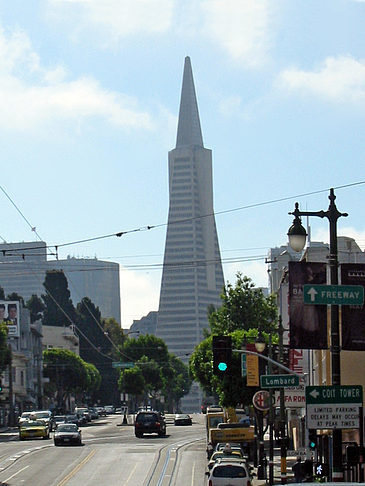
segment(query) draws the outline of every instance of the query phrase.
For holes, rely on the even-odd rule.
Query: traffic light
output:
[[[2,393],[3,389],[2,382],[1,378],[0,380],[0,393]]]
[[[317,445],[317,433],[315,429],[309,429],[308,434],[309,448],[312,450],[316,449]]]
[[[213,336],[213,374],[219,376],[223,376],[231,373],[232,361],[232,342],[230,336]]]

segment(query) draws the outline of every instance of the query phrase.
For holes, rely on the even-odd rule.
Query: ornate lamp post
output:
[[[301,216],[313,216],[328,219],[329,223],[330,249],[329,257],[330,279],[329,285],[338,285],[338,259],[337,236],[337,220],[341,217],[347,217],[348,213],[340,213],[337,208],[335,202],[336,197],[333,188],[331,188],[329,197],[330,203],[327,211],[322,210],[317,212],[303,211],[299,211],[299,204],[295,202],[295,209],[291,214],[295,217],[293,223],[288,232],[289,243],[293,250],[299,252],[304,248],[307,234],[301,223]],[[330,333],[331,335],[331,365],[332,385],[341,385],[340,362],[339,314],[339,309],[338,305],[330,305],[331,327]],[[334,429],[333,434],[333,480],[337,481],[341,481],[343,476],[342,465],[342,434],[341,430]]]

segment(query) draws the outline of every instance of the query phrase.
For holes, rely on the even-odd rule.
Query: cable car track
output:
[[[179,451],[184,448],[196,442],[204,440],[201,438],[192,438],[184,440],[180,440],[174,443],[165,445],[159,449],[157,458],[143,486],[172,486],[174,480],[176,475],[179,458]]]

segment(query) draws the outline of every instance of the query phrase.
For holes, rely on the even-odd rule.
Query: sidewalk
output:
[[[281,484],[281,464],[280,447],[274,447],[274,484],[277,485]],[[286,477],[286,484],[294,483],[294,475],[292,471],[292,466],[296,460],[296,456],[287,456]],[[255,475],[253,479],[253,486],[267,486],[269,483],[269,470],[268,457],[267,460],[267,470],[266,468],[267,475],[267,479],[257,479],[257,468],[255,468]],[[265,450],[268,451],[268,444],[265,439]]]

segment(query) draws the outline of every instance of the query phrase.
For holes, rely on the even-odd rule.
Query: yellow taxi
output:
[[[22,440],[29,438],[38,438],[40,437],[44,439],[49,439],[50,437],[49,429],[48,425],[42,420],[28,420],[20,425],[19,430],[19,439]]]

